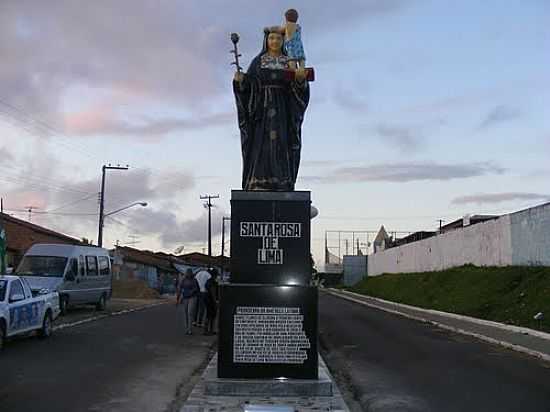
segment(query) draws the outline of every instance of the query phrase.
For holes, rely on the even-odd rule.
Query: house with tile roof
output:
[[[16,268],[24,254],[31,246],[37,243],[71,244],[78,245],[85,244],[80,240],[67,235],[14,217],[4,213],[0,213],[0,225],[5,229],[7,240],[7,266]]]

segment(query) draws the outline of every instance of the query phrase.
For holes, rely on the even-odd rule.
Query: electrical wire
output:
[[[44,211],[32,210],[31,214],[41,215],[64,216],[99,216],[99,213],[92,213],[70,212],[54,212]],[[30,211],[27,209],[3,209],[6,211],[16,213],[27,213]]]
[[[23,186],[29,188],[42,190],[50,192],[60,192],[82,194],[90,195],[91,193],[65,187],[60,187],[52,185],[31,179],[23,177],[17,176],[1,174],[0,179],[5,182]]]
[[[69,207],[87,200],[98,195],[100,193],[93,193],[89,195],[82,198],[65,204],[60,206],[53,209],[47,210],[48,213],[50,213]]]
[[[36,118],[23,109],[8,102],[0,98],[0,104],[9,109],[8,111],[4,110],[0,110],[0,112],[14,119],[18,123],[23,123],[26,127],[30,127],[32,131],[26,130],[32,133],[41,136],[45,134],[63,138],[66,141],[70,141],[70,138],[61,131],[45,122],[44,120]],[[78,147],[71,142],[70,144],[63,142],[55,142],[72,151],[77,151],[89,158],[102,161],[100,158],[90,153],[92,151]]]

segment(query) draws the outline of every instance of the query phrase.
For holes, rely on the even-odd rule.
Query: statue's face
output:
[[[267,43],[268,49],[271,52],[275,52],[280,53],[282,49],[283,42],[283,38],[282,34],[273,32],[268,35]]]

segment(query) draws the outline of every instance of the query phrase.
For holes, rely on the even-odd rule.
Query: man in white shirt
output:
[[[202,268],[195,276],[199,286],[199,294],[197,316],[197,321],[196,326],[202,327],[205,321],[206,311],[206,304],[208,296],[208,293],[206,289],[206,283],[211,277],[209,272],[206,268]]]

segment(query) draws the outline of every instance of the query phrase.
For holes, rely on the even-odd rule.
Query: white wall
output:
[[[536,265],[550,266],[550,202],[542,205],[508,215],[504,215],[497,219],[455,230],[420,241],[389,249],[368,256],[368,273],[370,277],[384,273],[405,273],[441,270],[466,264],[481,266]]]
[[[512,264],[511,232],[510,227],[510,216],[506,215],[497,219],[477,224],[398,247],[392,248],[368,256],[368,273],[370,277],[384,273],[399,273],[432,271],[441,270],[470,263],[479,266],[504,266]]]
[[[550,266],[550,203],[542,205],[519,212],[510,215],[511,222],[512,244],[512,259],[514,265],[527,265]]]

